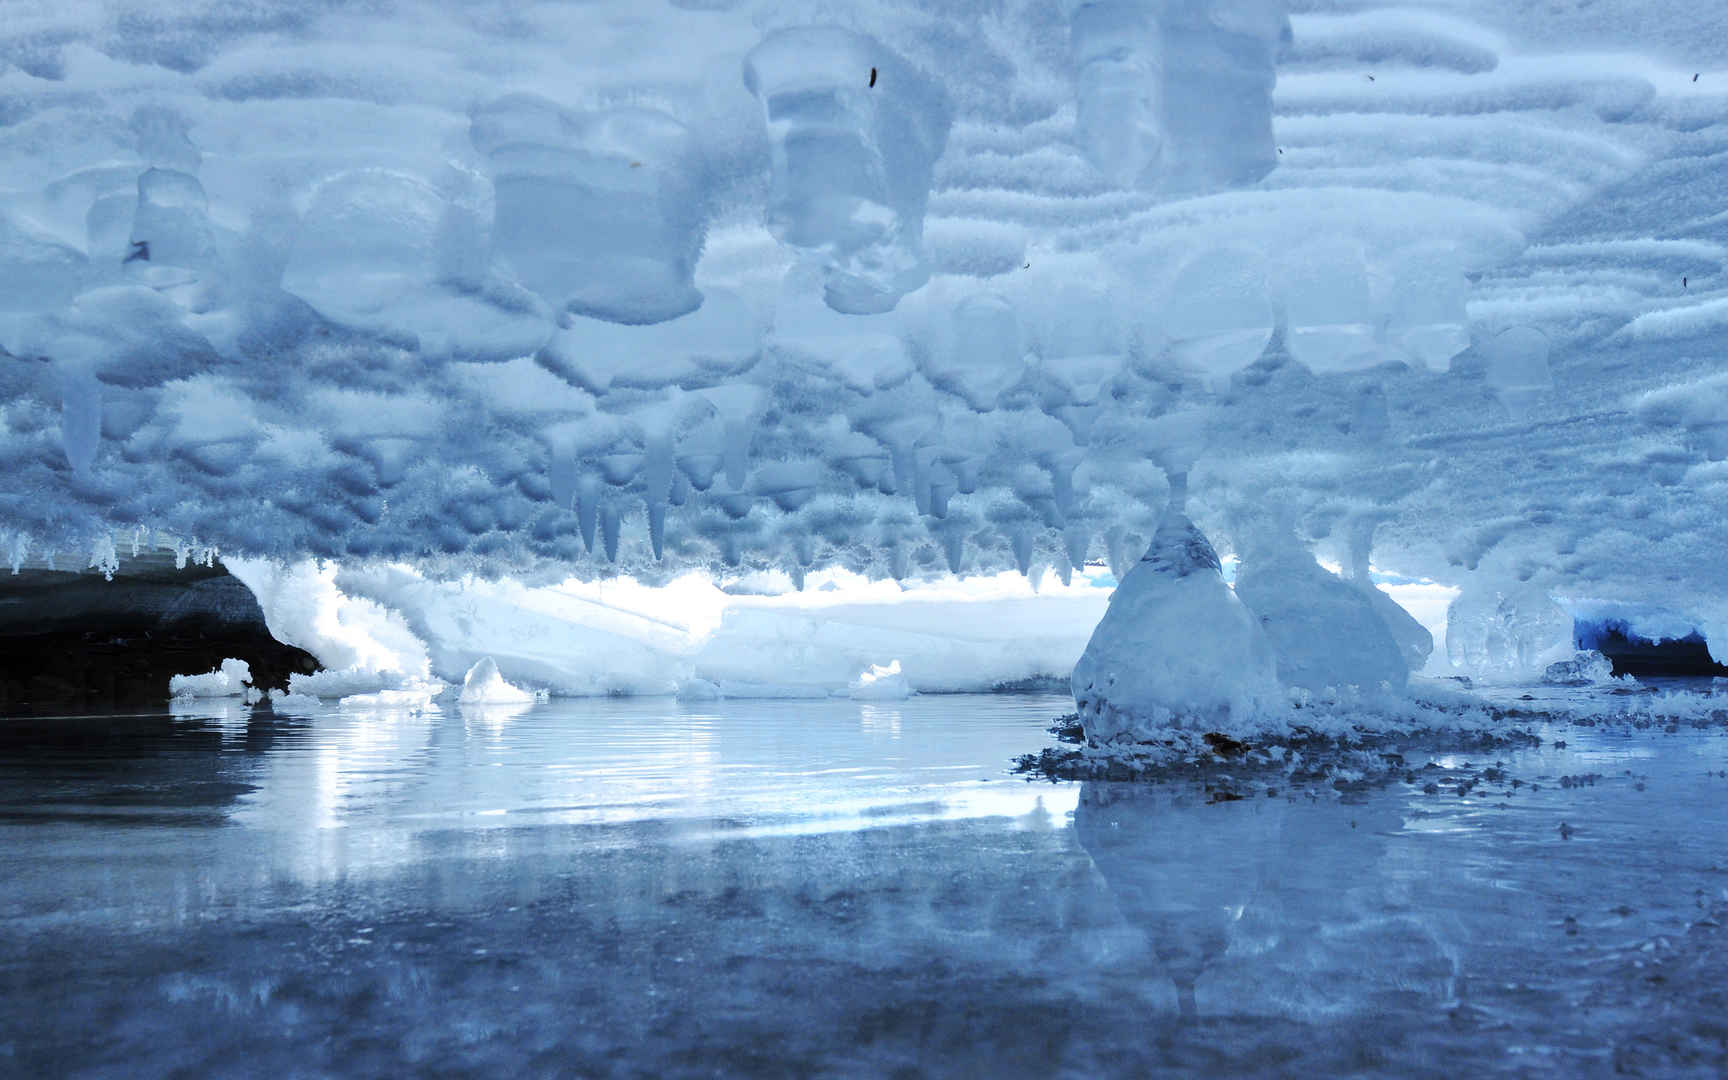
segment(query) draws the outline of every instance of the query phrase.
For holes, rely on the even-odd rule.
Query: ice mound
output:
[[[1173,511],[1161,522],[1145,555],[1120,583],[1073,673],[1073,692],[1089,744],[1148,742],[1171,728],[1231,733],[1254,726],[1259,717],[1276,707],[1279,695],[1273,649],[1255,617],[1223,581],[1219,560],[1206,538],[1183,513]]]
[[[225,658],[217,669],[209,673],[172,676],[170,680],[170,693],[172,697],[192,699],[203,698],[244,697],[252,690],[251,683],[252,677],[249,665],[242,660]]]
[[[1279,682],[1313,691],[1352,686],[1366,690],[1403,689],[1410,669],[1406,656],[1373,601],[1360,589],[1321,568],[1309,554],[1291,543],[1248,554],[1236,576],[1235,593],[1260,622],[1276,656]]]
[[[532,703],[536,698],[533,692],[519,688],[505,681],[496,664],[489,656],[475,663],[464,678],[458,699],[463,705],[507,705]]]

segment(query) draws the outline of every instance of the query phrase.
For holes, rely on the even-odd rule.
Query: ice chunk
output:
[[[719,686],[708,680],[697,678],[691,678],[679,683],[676,693],[676,699],[682,702],[701,702],[718,700],[721,696]]]
[[[1545,668],[1542,677],[1542,682],[1549,685],[1580,686],[1609,681],[1613,677],[1612,662],[1597,650],[1579,651],[1573,658],[1552,663]]]
[[[1404,687],[1410,669],[1404,654],[1370,598],[1362,590],[1326,571],[1305,551],[1293,544],[1251,551],[1236,575],[1235,593],[1258,618],[1276,654],[1278,677],[1283,684],[1316,692],[1353,686],[1372,693],[1385,684],[1395,690]]]
[[[830,25],[783,29],[770,35],[745,58],[745,84],[761,101],[773,151],[773,184],[767,216],[770,231],[783,244],[819,255],[825,270],[825,300],[836,310],[851,314],[878,313],[892,309],[905,294],[921,286],[928,276],[921,245],[924,216],[936,161],[945,145],[952,116],[941,87],[871,38]]]
[[[499,672],[496,662],[490,657],[484,657],[473,665],[465,675],[458,700],[462,705],[504,705],[533,703],[536,694],[508,683]]]
[[[686,126],[669,114],[648,108],[622,107],[586,112],[569,111],[544,98],[519,93],[502,98],[474,111],[470,134],[474,145],[489,161],[496,192],[493,249],[521,282],[556,308],[608,321],[635,325],[661,322],[694,311],[703,302],[691,279],[703,244],[706,219],[702,180],[694,142]]]
[[[1072,686],[1088,741],[1096,745],[1150,741],[1163,729],[1183,728],[1227,733],[1251,729],[1277,699],[1276,663],[1271,645],[1255,618],[1224,582],[1217,557],[1209,542],[1185,515],[1173,511],[1161,522],[1144,557],[1121,581],[1073,673]]]
[[[175,698],[212,698],[244,696],[252,681],[249,665],[244,660],[224,659],[216,670],[205,674],[179,675],[172,676],[170,680],[170,695]]]
[[[323,707],[323,702],[316,696],[292,693],[280,690],[273,690],[267,696],[267,700],[273,712],[296,715],[317,715]]]
[[[1473,581],[1449,605],[1447,620],[1447,653],[1453,665],[1470,674],[1488,678],[1530,676],[1544,670],[1549,663],[1573,657],[1572,621],[1544,589],[1530,582],[1499,587]]]
[[[872,665],[848,685],[848,696],[854,700],[868,701],[891,700],[903,700],[911,695],[911,687],[897,659],[886,666]]]

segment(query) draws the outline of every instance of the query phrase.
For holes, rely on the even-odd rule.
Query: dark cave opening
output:
[[[123,560],[112,582],[92,570],[79,572],[32,568],[11,575],[0,573],[0,709],[14,714],[166,706],[171,676],[211,671],[229,656],[249,663],[255,684],[265,689],[285,687],[289,673],[316,670],[312,655],[273,639],[252,592],[220,566],[177,565],[171,553],[151,553]]]
[[[1728,677],[1728,667],[1718,663],[1712,658],[1706,639],[1695,630],[1681,638],[1653,640],[1637,635],[1624,620],[1591,621],[1579,619],[1574,621],[1574,643],[1579,650],[1598,650],[1611,661],[1614,675]]]

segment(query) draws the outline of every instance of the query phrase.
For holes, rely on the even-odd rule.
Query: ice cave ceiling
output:
[[[1194,518],[1227,550],[1292,533],[1335,560],[1458,581],[1476,573],[1691,611],[1727,593],[1728,487],[1728,10],[1712,4],[1156,0],[858,3],[622,0],[606,3],[8,2],[0,16],[0,519],[15,562],[41,551],[87,552],[139,527],[236,554],[408,559],[435,571],[477,566],[659,576],[690,567],[839,565],[894,576],[1137,559],[1178,481]]]

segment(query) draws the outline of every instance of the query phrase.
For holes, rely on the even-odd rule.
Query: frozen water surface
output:
[[[404,714],[279,716],[230,701],[179,703],[169,715],[3,721],[0,736],[0,1072],[12,1075],[1038,1075],[1719,1075],[1726,1058],[1728,743],[1720,730],[1553,727],[1538,748],[1472,761],[1467,795],[1456,793],[1464,758],[1409,759],[1417,781],[1346,795],[1323,787],[1213,804],[1199,786],[1025,783],[1005,773],[1010,756],[1039,747],[1064,698],[928,696],[899,702],[596,700]],[[1535,704],[1602,705],[1589,691],[1547,689]]]

